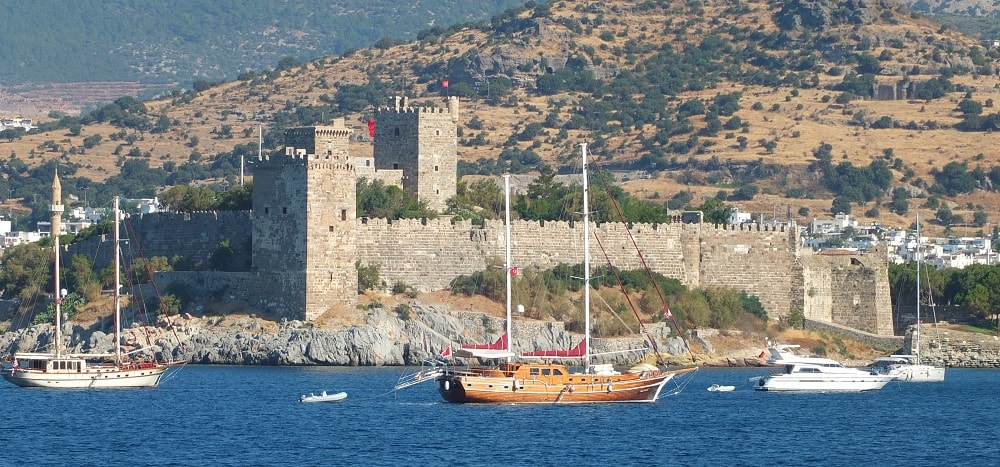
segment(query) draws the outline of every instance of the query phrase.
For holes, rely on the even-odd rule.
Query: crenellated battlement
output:
[[[376,108],[375,111],[377,116],[388,113],[395,114],[446,114],[450,113],[448,109],[428,106],[420,106],[418,107],[406,107],[398,108],[384,107]]]
[[[445,108],[434,106],[411,106],[409,102],[409,98],[405,96],[394,96],[389,99],[388,105],[375,108],[376,123],[380,117],[392,117],[396,115],[410,116],[425,115],[446,115],[451,116],[457,122],[459,103],[458,97],[451,97],[447,98]]]

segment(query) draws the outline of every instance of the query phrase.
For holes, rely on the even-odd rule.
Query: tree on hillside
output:
[[[0,139],[4,139],[11,143],[16,140],[21,139],[24,134],[24,130],[20,128],[8,128],[0,131]]]
[[[851,214],[851,206],[850,201],[846,198],[842,196],[838,196],[833,199],[831,207],[831,215],[844,214]]]
[[[164,209],[177,212],[185,212],[206,211],[215,210],[217,204],[215,192],[207,188],[194,186],[177,185],[168,189],[159,196],[160,202]]]
[[[44,287],[51,279],[50,266],[52,262],[52,251],[37,243],[30,243],[15,246],[5,250],[0,263],[0,287],[4,291],[3,295],[7,297],[16,296],[23,299],[28,299],[42,292]]]

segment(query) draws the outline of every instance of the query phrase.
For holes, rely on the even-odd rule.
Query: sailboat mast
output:
[[[120,216],[119,201],[119,196],[114,198],[113,214],[114,218],[113,225],[113,237],[114,241],[113,258],[114,291],[113,292],[115,313],[114,318],[115,330],[114,335],[115,363],[121,363],[121,345],[120,292],[120,249],[119,240],[120,236],[119,227]]]
[[[920,272],[922,261],[922,255],[920,229],[919,212],[916,215],[916,241],[917,245],[916,260],[916,328],[916,354],[915,363],[920,365],[920,303],[921,299],[920,292]]]
[[[60,247],[59,238],[61,231],[61,216],[64,209],[61,202],[61,185],[56,168],[52,189],[52,205],[50,206],[51,218],[51,234],[53,238],[54,264],[54,306],[55,314],[54,325],[55,327],[53,336],[55,357],[59,359],[61,352],[61,302],[63,297],[61,292],[60,279]]]
[[[510,353],[512,350],[511,334],[512,328],[512,316],[511,309],[512,295],[511,286],[512,282],[511,235],[510,200],[510,174],[504,174],[505,204],[505,264],[506,286],[506,350]],[[508,363],[512,358],[508,357]]]
[[[590,269],[589,226],[588,176],[587,171],[587,143],[581,144],[582,166],[582,189],[583,193],[582,200],[583,239],[584,261],[584,296],[585,336],[583,361],[586,368],[586,372],[589,372],[590,360]]]

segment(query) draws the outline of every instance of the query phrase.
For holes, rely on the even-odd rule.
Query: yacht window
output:
[[[539,373],[539,369],[537,368],[531,368],[530,370],[530,374],[533,375],[538,375]]]
[[[558,369],[553,369],[553,374],[556,375],[563,375],[565,374],[562,370],[557,368]]]
[[[548,368],[544,368],[546,369],[542,369],[542,374],[545,375],[549,375],[551,374],[551,370]]]

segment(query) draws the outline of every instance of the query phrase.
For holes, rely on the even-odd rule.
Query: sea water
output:
[[[393,392],[392,387],[405,368],[185,366],[176,369],[155,389],[57,390],[15,387],[0,381],[0,452],[5,465],[219,465],[230,466],[285,465],[438,465],[443,466],[518,465],[859,465],[996,465],[1000,448],[1000,370],[949,369],[944,383],[891,383],[880,391],[864,393],[792,394],[753,391],[749,378],[768,373],[768,369],[703,369],[680,381],[683,387],[669,385],[660,401],[650,404],[539,405],[460,405],[441,402],[432,383]],[[339,403],[299,403],[300,394],[346,391],[349,398]],[[722,393],[705,391],[710,384],[735,385],[736,391]]]

